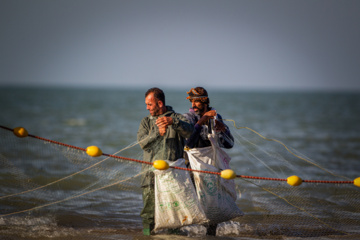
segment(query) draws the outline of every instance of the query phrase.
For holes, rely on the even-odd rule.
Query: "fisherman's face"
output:
[[[201,117],[207,110],[207,104],[204,103],[199,100],[192,100],[192,107],[195,112],[196,113],[200,115]]]
[[[145,99],[146,108],[149,112],[151,116],[156,116],[160,115],[160,111],[161,109],[158,103],[162,101],[159,101],[155,98],[153,93],[150,93]]]

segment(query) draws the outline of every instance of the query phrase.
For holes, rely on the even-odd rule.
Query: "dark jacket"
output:
[[[183,114],[190,122],[190,123],[194,124],[194,131],[190,138],[189,137],[186,141],[186,146],[190,148],[199,148],[211,146],[211,143],[207,135],[212,132],[212,127],[210,123],[210,121],[206,124],[202,126],[197,124],[196,124],[201,117],[197,114],[195,112],[192,108],[190,108],[188,113]],[[217,136],[219,146],[223,148],[227,148],[228,149],[233,147],[234,143],[234,139],[228,127],[224,123],[226,130],[225,132],[215,132]],[[223,123],[222,118],[220,114],[217,114],[217,120]]]
[[[143,118],[140,124],[137,134],[137,139],[140,146],[144,150],[143,160],[149,162],[153,162],[156,160],[167,160],[174,161],[180,158],[183,158],[184,147],[185,143],[185,139],[190,137],[193,131],[194,127],[182,114],[175,113],[171,107],[167,105],[167,112],[161,115],[156,117],[149,115]],[[173,121],[173,124],[168,126],[167,130],[164,136],[159,135],[159,129],[155,123],[156,119],[163,116],[172,117]],[[145,185],[149,184],[149,180],[146,176],[142,185]]]

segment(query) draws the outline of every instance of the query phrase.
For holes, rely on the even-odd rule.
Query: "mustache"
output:
[[[193,110],[196,112],[203,112],[204,110],[205,109],[201,109],[197,107],[193,107]]]

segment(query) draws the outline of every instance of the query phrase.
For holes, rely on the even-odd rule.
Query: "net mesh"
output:
[[[75,237],[79,239],[132,239],[143,234],[140,213],[142,208],[141,179],[145,172],[154,170],[149,164],[142,162],[142,150],[136,142],[114,154],[104,154],[98,157],[92,157],[87,154],[85,149],[31,135],[21,138],[14,135],[12,129],[1,127],[0,132],[0,235],[6,239],[33,238],[42,238],[63,239]],[[217,236],[229,236],[241,239],[245,237],[254,238],[317,237],[356,239],[360,237],[360,200],[359,188],[353,184],[354,180],[344,176],[340,176],[326,169],[307,157],[276,140],[267,138],[250,129],[237,127],[234,123],[232,130],[237,146],[228,151],[232,158],[230,165],[239,175],[234,179],[237,197],[235,202],[244,215],[225,222],[219,222],[215,230]],[[178,234],[193,237],[206,236],[205,224],[186,226],[176,230],[162,229],[158,234]],[[298,186],[292,186],[287,183],[287,178],[293,175],[300,175],[304,182]],[[204,178],[210,176],[215,179],[220,179],[219,172],[197,172]],[[174,168],[173,171],[190,173],[190,169]],[[312,179],[316,171],[317,180]]]

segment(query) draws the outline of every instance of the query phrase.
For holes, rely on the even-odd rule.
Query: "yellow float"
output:
[[[291,176],[287,178],[287,183],[292,186],[298,186],[302,184],[302,179],[299,177],[295,175],[293,176]]]
[[[23,138],[28,136],[28,133],[26,129],[22,127],[17,127],[13,129],[13,133],[18,137]]]
[[[157,160],[153,162],[154,169],[155,168],[159,170],[165,170],[169,168],[169,164],[166,161],[162,160]]]
[[[87,146],[86,152],[89,156],[96,157],[101,156],[102,154],[102,153],[101,149],[96,146],[89,146],[88,148]]]
[[[232,179],[236,178],[236,174],[233,170],[229,169],[224,169],[226,170],[221,171],[221,177],[225,179]]]
[[[360,177],[356,178],[354,181],[354,185],[358,187],[360,187]]]

